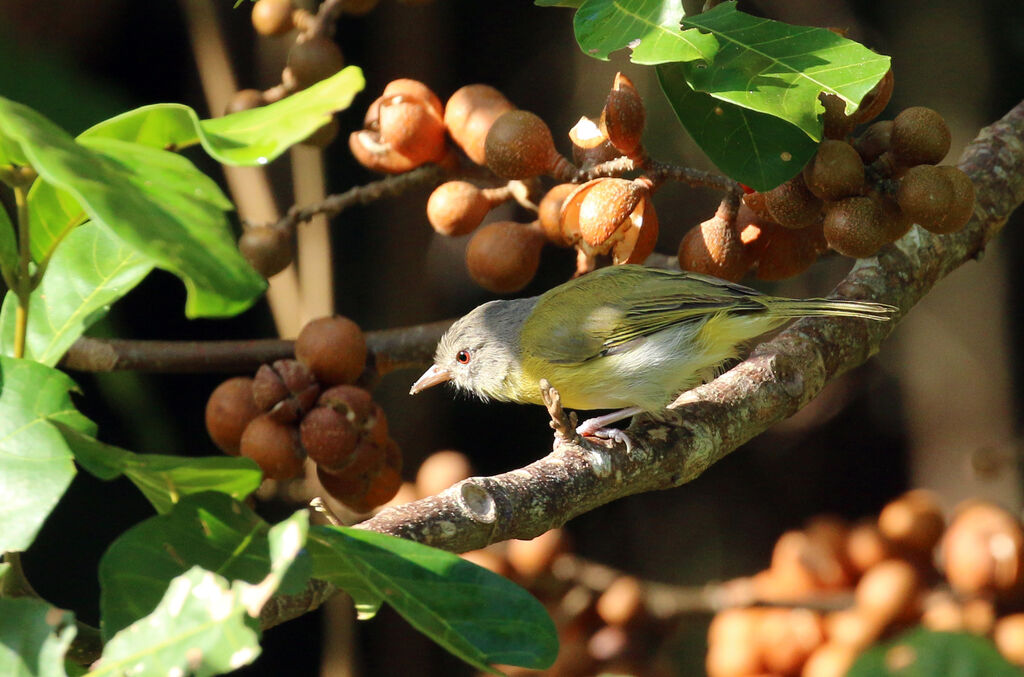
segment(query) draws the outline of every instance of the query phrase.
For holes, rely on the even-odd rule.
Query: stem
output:
[[[41,258],[34,273],[31,275],[29,289],[34,290],[40,284],[50,261],[57,247],[70,232],[84,221],[85,217],[84,211],[80,213],[68,221],[51,243]]]
[[[31,277],[29,269],[31,259],[30,246],[29,216],[27,200],[28,183],[18,183],[14,188],[17,213],[19,245],[19,266],[13,290],[18,300],[15,321],[15,331],[13,353],[13,358],[24,358],[24,353],[28,322],[28,314],[31,292]]]

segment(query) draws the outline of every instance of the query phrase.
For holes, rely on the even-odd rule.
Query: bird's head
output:
[[[520,365],[520,335],[522,326],[536,303],[536,298],[494,301],[483,304],[455,322],[442,337],[437,347],[433,365],[411,386],[410,395],[441,383],[450,382],[457,388],[475,394],[483,399],[510,400],[509,380]]]

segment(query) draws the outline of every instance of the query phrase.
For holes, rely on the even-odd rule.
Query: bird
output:
[[[608,425],[643,412],[657,416],[678,394],[713,378],[726,362],[739,356],[747,343],[799,316],[837,316],[884,322],[893,318],[898,308],[874,302],[842,299],[794,299],[770,296],[751,288],[706,275],[627,264],[605,267],[568,281],[536,297],[487,301],[453,323],[439,341],[432,366],[411,386],[410,395],[446,382],[483,399],[543,405],[540,380],[545,378],[557,390],[565,407],[582,410],[616,410],[584,421],[576,430],[577,434],[631,443],[622,431]]]

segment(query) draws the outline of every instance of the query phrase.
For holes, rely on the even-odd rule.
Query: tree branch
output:
[[[678,420],[668,423],[638,416],[631,425],[632,453],[588,444],[559,443],[553,452],[526,467],[499,475],[466,479],[438,495],[384,510],[358,527],[386,533],[460,553],[512,538],[529,539],[613,500],[633,494],[678,486],[694,479],[737,447],[805,406],[833,378],[867,360],[892,330],[894,323],[878,324],[843,318],[807,318],[757,348],[749,358],[715,380],[681,395],[673,405]],[[959,165],[975,183],[977,195],[974,217],[962,232],[937,237],[917,227],[875,258],[859,260],[835,291],[838,297],[875,300],[898,306],[905,314],[942,276],[979,255],[1024,198],[1024,101],[1001,120],[983,130],[965,151]],[[278,600],[265,610],[264,627],[289,619],[289,608],[315,608],[333,590],[317,581],[304,595]]]

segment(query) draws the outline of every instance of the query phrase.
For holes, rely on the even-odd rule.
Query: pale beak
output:
[[[426,371],[419,378],[412,386],[409,394],[414,395],[426,389],[450,380],[452,375],[448,370],[442,368],[437,365],[433,365]]]

